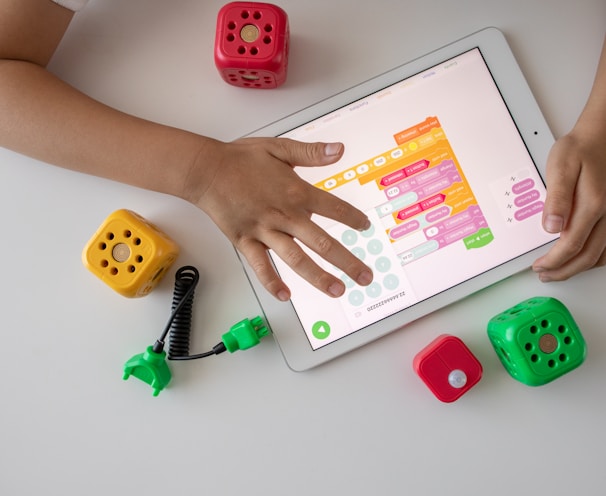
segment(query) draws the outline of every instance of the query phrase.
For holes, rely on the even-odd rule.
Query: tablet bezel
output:
[[[484,59],[535,164],[544,181],[545,175],[545,162],[554,139],[502,32],[496,28],[488,27],[337,94],[251,133],[247,137],[278,136],[394,84],[472,49],[479,48]],[[295,371],[303,371],[326,362],[405,326],[410,323],[525,269],[529,267],[535,259],[547,252],[555,240],[464,282],[450,289],[417,303],[365,328],[359,330],[315,350],[311,345],[291,303],[284,303],[276,300],[265,290],[244,258],[240,257],[245,271],[288,366]]]

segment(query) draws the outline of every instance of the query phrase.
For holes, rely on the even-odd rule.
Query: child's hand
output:
[[[578,124],[573,131],[556,142],[549,155],[547,165],[547,196],[543,216],[543,226],[549,232],[555,233],[560,232],[560,238],[547,254],[534,262],[533,269],[544,282],[564,280],[582,271],[606,264],[606,137],[591,126],[581,128]]]
[[[287,139],[269,138],[251,138],[228,143],[215,143],[215,152],[200,158],[200,165],[194,168],[189,179],[195,186],[197,171],[207,179],[196,181],[204,191],[196,191],[188,197],[208,214],[247,260],[266,289],[282,302],[290,297],[290,291],[275,271],[266,252],[270,248],[295,271],[318,289],[333,297],[341,296],[345,290],[343,282],[320,267],[296,243],[294,238],[343,271],[361,285],[368,285],[372,279],[372,272],[355,256],[310,219],[313,213],[336,220],[358,230],[369,228],[368,218],[360,211],[342,200],[303,181],[293,170],[294,166],[320,166],[334,163],[342,157],[343,145],[318,143],[308,144]],[[207,176],[209,167],[212,171],[212,178]]]

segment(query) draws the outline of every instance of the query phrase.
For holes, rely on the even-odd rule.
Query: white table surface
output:
[[[550,494],[603,495],[606,482],[606,331],[604,327],[604,270],[589,271],[566,282],[543,285],[528,271],[417,322],[403,330],[307,373],[290,372],[271,338],[250,351],[188,363],[172,363],[173,383],[155,399],[149,387],[135,379],[121,381],[123,363],[157,339],[169,314],[174,270],[180,265],[195,264],[203,274],[194,305],[193,351],[206,351],[236,321],[260,313],[232,247],[202,212],[178,199],[51,167],[2,149],[0,159],[2,357],[0,361],[0,495],[40,495],[212,494],[297,495],[469,495]],[[279,1],[290,17],[292,40],[288,81],[280,90],[242,90],[223,83],[212,62],[216,14],[224,2],[195,0],[94,0],[76,17],[50,68],[89,95],[128,112],[228,141],[343,89],[488,25],[503,29],[555,136],[561,136],[574,124],[590,89],[606,26],[605,0],[548,1],[508,0]],[[582,367],[546,386],[532,389],[511,379],[497,360],[485,333],[486,322],[494,315],[525,298],[538,295],[558,297],[571,310],[588,343],[588,356]],[[152,295],[136,300],[124,299],[95,278],[81,264],[80,253],[87,240],[111,211],[129,207],[162,227],[183,248],[178,262]],[[453,405],[437,401],[412,370],[413,355],[443,331],[461,337],[482,362],[485,375],[479,384]]]

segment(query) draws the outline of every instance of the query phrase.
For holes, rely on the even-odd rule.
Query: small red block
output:
[[[222,77],[229,84],[240,87],[265,89],[276,88],[285,82],[287,73],[289,48],[289,21],[286,12],[276,5],[259,2],[237,2],[227,3],[218,13],[215,41],[214,57],[216,66]]]
[[[446,334],[439,336],[416,355],[413,362],[414,369],[419,376],[436,397],[441,401],[450,403],[455,401],[481,380],[483,370],[481,364],[460,338]]]

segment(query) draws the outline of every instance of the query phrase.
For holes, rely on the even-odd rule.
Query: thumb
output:
[[[563,138],[555,143],[549,155],[546,168],[547,193],[543,214],[543,226],[546,231],[550,233],[559,233],[564,229],[571,212],[574,199],[574,193],[579,171],[579,161],[567,155],[568,145]]]
[[[279,159],[293,166],[321,166],[331,164],[336,162],[342,157],[344,150],[344,145],[341,143],[326,143],[320,142],[310,143],[306,143],[285,138],[278,138],[279,145],[275,151],[274,155]]]

